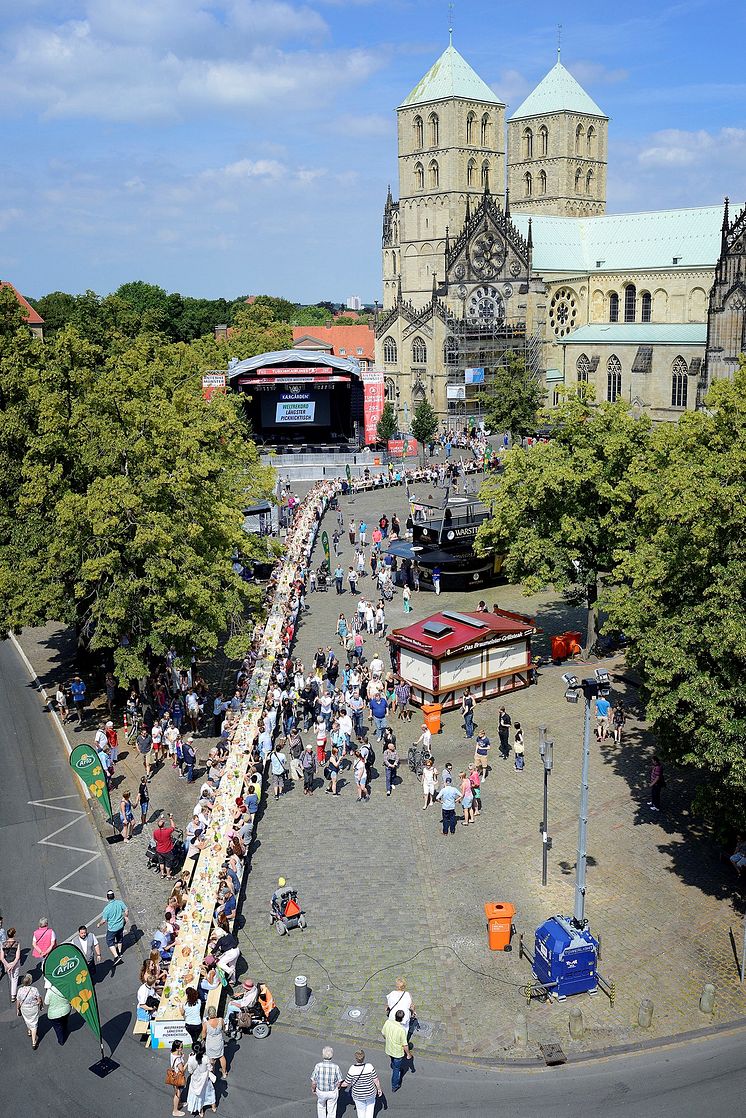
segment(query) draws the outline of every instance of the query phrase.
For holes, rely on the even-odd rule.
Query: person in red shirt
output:
[[[173,877],[172,868],[172,853],[174,846],[173,833],[175,829],[173,815],[169,813],[169,826],[166,826],[165,815],[159,818],[157,827],[154,831],[153,836],[155,842],[161,876],[171,878]]]

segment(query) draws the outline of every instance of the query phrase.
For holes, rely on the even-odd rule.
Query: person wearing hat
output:
[[[226,1010],[226,1017],[229,1017],[231,1012],[235,1010],[241,1013],[250,1011],[256,1006],[259,992],[257,986],[253,980],[247,978],[241,984],[229,1000]]]

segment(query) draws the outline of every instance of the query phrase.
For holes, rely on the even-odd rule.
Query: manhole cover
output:
[[[362,1017],[362,1011],[358,1009],[350,1009],[348,1012],[348,1016],[353,1019],[356,1019]]]
[[[554,1066],[564,1064],[567,1058],[560,1045],[552,1043],[548,1044],[543,1044],[539,1045],[539,1049],[544,1059],[547,1066]]]
[[[430,1022],[425,1022],[418,1018],[418,1027],[411,1036],[413,1040],[419,1037],[428,1040],[432,1038],[434,1030],[434,1024]]]
[[[354,1023],[359,1024],[365,1021],[367,1014],[367,1012],[365,1008],[357,1006],[347,1006],[342,1013],[342,1019]]]

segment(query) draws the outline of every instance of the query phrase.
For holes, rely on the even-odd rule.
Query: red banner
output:
[[[209,401],[215,391],[226,391],[226,375],[222,373],[211,372],[207,373],[202,376],[202,390],[204,398]]]
[[[383,412],[385,401],[385,391],[384,374],[380,371],[368,370],[361,373],[364,387],[364,445],[372,445],[378,441],[377,426]]]
[[[392,439],[388,440],[387,449],[390,457],[416,457],[419,452],[419,445],[416,439],[412,438],[406,439]]]

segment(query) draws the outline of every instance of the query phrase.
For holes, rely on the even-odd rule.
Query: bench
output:
[[[150,1033],[150,1021],[141,1020],[136,1018],[132,1032],[134,1036],[141,1038],[147,1038]]]

